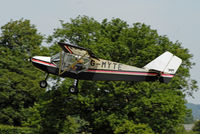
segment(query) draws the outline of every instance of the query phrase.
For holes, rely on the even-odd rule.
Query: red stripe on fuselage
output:
[[[161,76],[166,77],[174,77],[174,75],[170,74],[161,74]]]
[[[133,74],[138,75],[150,75],[155,76],[159,75],[156,73],[152,73],[140,72],[132,72],[122,71],[108,70],[90,70],[92,69],[86,71],[93,72],[106,73],[111,73],[115,74],[113,73],[120,74],[118,73],[123,74],[128,74],[135,75]]]
[[[56,65],[54,65],[54,64],[43,61],[36,59],[32,58],[32,61],[39,63],[40,63],[51,66],[56,67]]]

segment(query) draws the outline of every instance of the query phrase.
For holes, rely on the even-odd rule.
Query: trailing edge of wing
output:
[[[79,55],[83,56],[81,55],[87,55],[93,58],[94,58],[98,59],[92,51],[90,50],[79,46],[66,43],[58,42],[60,43],[58,43],[61,48],[67,53],[71,53]]]

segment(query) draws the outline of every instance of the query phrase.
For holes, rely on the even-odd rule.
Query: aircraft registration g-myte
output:
[[[66,77],[75,78],[74,83],[69,89],[70,93],[77,94],[78,92],[78,80],[83,80],[106,81],[154,81],[158,80],[161,82],[168,83],[172,79],[182,62],[180,58],[167,51],[146,65],[142,68],[140,68],[111,61],[97,58],[90,50],[79,46],[73,45],[66,43],[62,43],[58,42],[59,46],[63,49],[61,52],[51,57],[39,56],[34,56],[31,60],[34,66],[47,73],[46,79],[40,82],[40,87],[45,88],[48,86],[46,81],[49,73],[52,74],[57,75],[61,77]]]

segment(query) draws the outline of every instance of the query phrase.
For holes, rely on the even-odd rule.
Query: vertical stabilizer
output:
[[[173,56],[169,63],[166,67],[164,71],[162,72],[170,74],[175,74],[182,62],[182,61],[179,57],[175,56]]]
[[[182,60],[178,57],[167,51],[167,52],[164,53],[146,65],[143,67],[149,70],[154,70],[168,74],[175,74],[182,62]]]

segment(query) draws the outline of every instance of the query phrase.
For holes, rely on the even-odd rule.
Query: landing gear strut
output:
[[[39,83],[41,88],[46,88],[47,86],[48,85],[46,80],[48,79],[49,74],[47,73],[45,80],[40,81],[40,83]]]
[[[73,94],[78,94],[78,79],[74,79],[74,81],[73,85],[69,87],[69,92]]]

